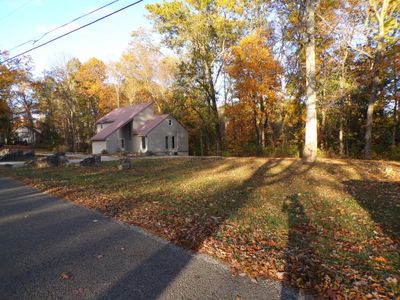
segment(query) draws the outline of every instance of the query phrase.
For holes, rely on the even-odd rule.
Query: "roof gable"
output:
[[[153,117],[153,118],[146,121],[145,122],[141,127],[137,129],[135,133],[139,135],[146,135],[156,127],[164,120],[170,115],[166,114],[164,115],[158,115]]]
[[[100,124],[118,122],[128,118],[132,118],[135,115],[151,105],[151,103],[146,103],[144,104],[139,104],[131,106],[121,108],[117,108],[107,114],[101,118],[96,122],[96,124]]]
[[[92,138],[93,141],[100,141],[104,140],[115,131],[123,126],[132,120],[134,116],[153,104],[149,103],[147,104],[140,104],[123,108],[119,108],[115,109],[103,117],[99,119],[96,123],[97,124],[112,123],[102,130],[93,137]]]
[[[31,131],[33,131],[37,133],[41,134],[41,130],[37,128],[32,127],[27,125],[24,125],[20,126],[14,131],[18,132],[20,129],[25,128]]]

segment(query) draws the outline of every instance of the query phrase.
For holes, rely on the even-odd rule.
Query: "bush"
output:
[[[68,152],[70,148],[68,145],[57,145],[57,146],[53,148],[53,152]]]
[[[386,159],[389,160],[396,160],[400,161],[400,145],[395,145],[397,146],[391,146],[387,148],[385,152],[380,153],[380,158]]]
[[[79,151],[83,152],[84,153],[88,153],[90,152],[90,148],[91,148],[89,144],[85,143],[84,143],[80,145]]]

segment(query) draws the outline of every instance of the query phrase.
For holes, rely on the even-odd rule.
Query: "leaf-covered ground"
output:
[[[87,207],[95,209],[115,219],[140,226],[183,247],[215,256],[228,263],[235,274],[241,275],[246,273],[255,278],[273,277],[310,292],[332,298],[395,298],[400,296],[400,163],[392,162],[345,160],[321,160],[314,164],[306,164],[294,159],[233,158],[223,159],[183,159],[153,159],[133,160],[134,170],[121,172],[116,169],[115,163],[105,163],[101,168],[87,168],[73,167],[38,170],[24,168],[2,171],[2,173],[23,179],[27,183]]]

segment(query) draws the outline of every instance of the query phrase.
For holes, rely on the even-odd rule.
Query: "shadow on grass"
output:
[[[110,202],[107,210],[112,212],[109,216],[119,219],[124,212],[132,210],[132,205],[146,205],[153,202],[159,202],[165,206],[156,206],[151,221],[168,217],[175,227],[149,228],[161,235],[164,230],[172,230],[167,238],[186,249],[199,250],[206,240],[216,234],[221,226],[233,216],[241,213],[241,209],[251,202],[260,187],[269,189],[284,188],[295,180],[308,182],[307,188],[311,196],[296,190],[283,190],[282,195],[289,195],[281,208],[288,216],[288,239],[285,252],[285,263],[284,270],[286,282],[316,292],[313,285],[321,283],[326,275],[335,278],[330,269],[316,263],[321,255],[318,251],[319,231],[311,225],[316,221],[321,225],[325,225],[320,218],[324,217],[330,225],[337,226],[337,221],[333,222],[324,213],[335,212],[336,208],[331,202],[317,203],[320,198],[312,198],[317,191],[316,186],[322,185],[334,190],[342,187],[337,177],[327,178],[319,178],[319,172],[303,178],[312,169],[324,170],[333,176],[341,167],[325,163],[305,164],[298,160],[271,159],[262,164],[254,164],[250,177],[243,181],[232,180],[223,183],[213,178],[210,184],[216,186],[201,185],[207,191],[197,190],[185,191],[184,195],[180,195],[173,189],[174,185],[184,183],[187,178],[214,171],[222,175],[235,170],[239,171],[247,163],[235,163],[235,160],[213,161],[202,163],[187,161],[177,161],[162,165],[152,161],[139,163],[134,170],[124,173],[102,171],[102,178],[98,179],[95,169],[91,174],[82,174],[81,180],[89,179],[96,183],[108,184],[112,179],[112,186],[123,189],[133,183],[140,188],[139,184],[147,184],[151,186],[146,193],[139,189],[136,196],[129,196],[117,203]],[[130,269],[100,297],[105,298],[124,298],[132,293],[139,298],[158,298],[179,275],[192,260],[191,256],[182,256],[179,261],[174,261],[169,249],[162,248],[148,255],[144,261]],[[344,186],[363,208],[370,213],[372,219],[383,228],[384,232],[398,238],[400,220],[399,201],[400,188],[398,183],[363,180],[350,180],[348,173]],[[327,236],[328,246],[335,250],[336,237]],[[148,281],[153,282],[152,286],[143,287]],[[337,228],[327,228],[333,232]],[[186,201],[190,195],[192,201]],[[73,172],[67,176],[75,176]],[[296,185],[294,189],[302,189]],[[133,222],[139,226],[143,224]],[[284,185],[274,186],[281,183]]]
[[[355,198],[359,205],[367,211],[374,222],[380,226],[385,234],[400,242],[400,182],[390,182],[366,180],[349,180],[344,182],[349,194],[350,194]]]
[[[256,186],[270,176],[272,181],[276,181],[281,176],[288,176],[294,171],[293,166],[296,162],[292,162],[280,172],[274,175],[268,174],[271,169],[278,166],[282,163],[283,159],[272,159],[263,164],[253,172],[252,176],[238,186],[231,185],[225,186],[221,189],[217,189],[213,194],[208,196],[200,205],[209,207],[212,202],[218,199],[218,208],[201,211],[201,207],[198,207],[199,214],[195,214],[190,220],[185,220],[176,227],[173,235],[168,237],[174,243],[187,249],[197,251],[202,245],[205,240],[213,235],[224,222],[231,216],[237,213],[249,200],[251,196],[250,189]],[[106,299],[118,297],[122,288],[133,282],[139,281],[142,276],[150,276],[154,282],[154,286],[151,291],[145,296],[151,299],[158,298],[181,271],[191,262],[191,256],[183,256],[179,264],[169,265],[171,264],[160,265],[159,261],[168,260],[168,251],[162,248],[146,260],[143,264],[127,273],[119,282],[102,295],[101,299]],[[289,294],[286,287],[280,292],[286,298],[294,293]],[[225,166],[224,170],[231,170],[236,167],[233,163]],[[149,275],[149,269],[153,271],[153,275]],[[172,215],[172,219],[181,217]],[[195,206],[192,211],[197,211]],[[236,201],[232,201],[233,196]]]

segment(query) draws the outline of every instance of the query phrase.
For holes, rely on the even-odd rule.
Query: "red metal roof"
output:
[[[150,103],[146,103],[144,104],[139,104],[131,106],[121,108],[117,108],[107,114],[98,120],[96,123],[97,124],[111,123],[126,118],[132,117],[152,104]]]
[[[145,136],[146,135],[157,126],[170,115],[166,114],[164,115],[158,115],[153,117],[153,118],[146,121],[145,121],[144,125],[135,131],[136,134]]]
[[[102,130],[93,137],[92,136],[92,141],[102,141],[104,140],[115,131],[123,126],[132,120],[135,115],[136,115],[151,105],[151,103],[146,104],[140,104],[123,108],[119,108],[115,109],[103,117],[99,119],[96,123],[97,124],[112,123]]]

